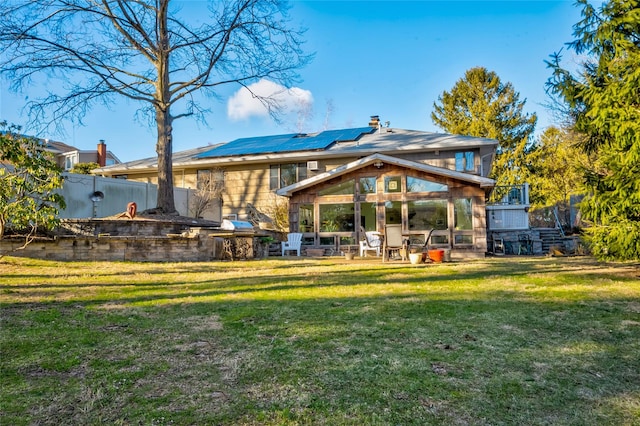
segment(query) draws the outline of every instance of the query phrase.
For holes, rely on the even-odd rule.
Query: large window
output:
[[[440,183],[434,182],[419,178],[408,176],[407,179],[407,192],[448,192],[448,186]]]
[[[472,172],[475,171],[474,156],[474,152],[470,151],[465,152],[457,152],[455,155],[455,163],[456,171]]]
[[[473,219],[472,198],[461,198],[454,200],[454,230],[455,228],[454,237],[454,245],[468,245],[473,244]]]
[[[408,218],[408,224],[409,230],[444,230],[448,228],[447,211],[448,200],[418,200],[407,202]]]
[[[472,207],[472,200],[468,198],[454,200],[454,215],[455,221],[454,226],[456,230],[473,230],[472,222],[473,218]]]
[[[385,201],[385,212],[386,224],[402,224],[402,205],[401,201]]]
[[[355,184],[355,180],[349,180],[339,184],[329,187],[319,191],[319,196],[349,195],[354,194]]]
[[[297,164],[292,164],[270,165],[270,189],[274,190],[291,185],[307,178],[307,170],[306,163],[301,163]]]
[[[314,232],[314,208],[313,204],[301,204],[299,208],[299,232]]]
[[[335,204],[320,204],[319,207],[320,232],[354,232],[355,226],[354,203],[337,203]]]
[[[360,202],[361,218],[360,217],[361,225],[366,231],[377,231],[377,225],[376,220],[377,216],[376,211],[376,202]]]

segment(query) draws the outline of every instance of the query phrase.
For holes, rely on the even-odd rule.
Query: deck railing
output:
[[[487,205],[529,205],[529,185],[525,183],[521,185],[500,186],[496,186],[491,193]]]

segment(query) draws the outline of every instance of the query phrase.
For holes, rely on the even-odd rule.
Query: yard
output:
[[[65,263],[13,258],[0,260],[1,343],[0,425],[46,424],[243,425],[343,424],[446,425],[640,425],[640,270],[637,264],[599,264],[589,258],[501,258],[447,264],[418,266],[375,260],[318,259],[289,257],[247,262],[176,263]]]

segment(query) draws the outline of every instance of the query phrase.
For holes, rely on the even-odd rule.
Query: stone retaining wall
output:
[[[163,261],[178,262],[207,261],[232,258],[224,250],[224,238],[206,235],[201,237],[167,236],[103,236],[99,237],[77,236],[62,236],[48,240],[36,240],[20,251],[12,251],[24,243],[24,239],[14,239],[6,238],[0,241],[0,252],[16,256],[50,260],[73,261]],[[239,237],[234,239],[230,245],[232,251],[236,251],[233,255],[234,259],[246,259],[254,257],[253,247],[255,242],[253,237]]]

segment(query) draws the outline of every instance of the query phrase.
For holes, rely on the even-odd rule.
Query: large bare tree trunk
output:
[[[174,197],[172,175],[172,118],[169,112],[157,109],[156,113],[157,133],[157,140],[156,151],[158,155],[158,186],[157,209],[167,214],[174,214],[176,211]]]
[[[166,214],[172,214],[176,213],[173,189],[172,156],[172,124],[173,118],[170,112],[171,103],[169,54],[170,50],[169,43],[169,33],[167,23],[169,0],[161,0],[156,13],[158,45],[157,57],[155,65],[157,72],[155,103],[157,131],[157,140],[156,151],[158,155],[158,186],[157,209]]]

